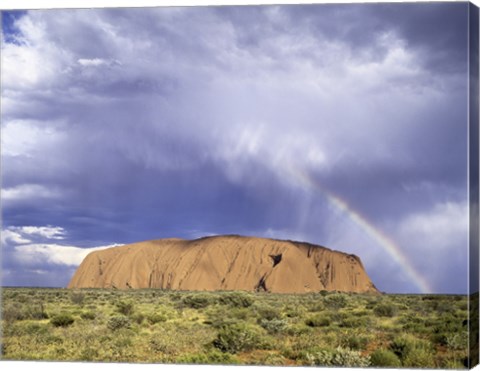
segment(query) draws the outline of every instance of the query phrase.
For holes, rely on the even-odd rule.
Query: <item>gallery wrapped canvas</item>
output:
[[[470,369],[479,363],[479,8],[470,2],[398,2],[394,3],[326,3],[279,5],[224,5],[2,10],[1,46],[1,288],[1,361],[60,361],[102,363],[392,368]]]

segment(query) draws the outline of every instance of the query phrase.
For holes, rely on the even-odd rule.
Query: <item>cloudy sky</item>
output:
[[[171,237],[192,238],[216,234],[240,234],[306,241],[359,255],[377,288],[389,292],[427,292],[466,293],[468,224],[467,179],[467,3],[380,4],[108,9],[2,12],[1,89],[2,231],[2,285],[65,286],[83,257],[94,249],[145,240]]]

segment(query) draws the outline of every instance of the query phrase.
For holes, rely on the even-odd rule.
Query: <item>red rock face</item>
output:
[[[317,292],[323,290],[362,293],[378,293],[358,257],[315,245],[299,242],[250,237],[230,236],[205,237],[197,240],[166,239],[142,242],[93,252],[86,257],[75,273],[68,286],[70,288],[152,288],[182,290],[231,290],[264,291],[279,293],[296,293]]]

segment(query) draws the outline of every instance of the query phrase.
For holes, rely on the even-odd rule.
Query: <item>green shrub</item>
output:
[[[129,318],[123,315],[121,316],[115,316],[110,318],[107,323],[107,326],[110,330],[115,331],[124,328],[129,328],[131,327],[131,323]]]
[[[167,317],[165,314],[159,313],[153,313],[148,315],[147,316],[147,320],[150,324],[154,324],[167,321]]]
[[[285,357],[280,354],[272,353],[274,354],[269,354],[261,360],[261,365],[278,366],[283,366],[285,363]]]
[[[439,313],[454,313],[455,311],[455,306],[452,302],[448,302],[442,301],[444,302],[439,302],[436,307],[436,312]]]
[[[133,321],[140,325],[141,324],[142,324],[145,318],[145,315],[142,313],[136,313],[131,317]]]
[[[213,342],[213,346],[223,352],[232,353],[236,353],[242,351],[246,351],[254,349],[260,343],[260,338],[257,332],[244,324],[233,324],[235,325],[226,326],[220,329],[215,340]]]
[[[340,327],[352,328],[367,328],[368,323],[369,319],[364,317],[361,317],[349,316],[347,317],[342,319],[339,323]]]
[[[325,305],[321,302],[315,302],[308,308],[309,312],[320,312],[324,310],[325,309]]]
[[[37,320],[48,319],[49,317],[45,310],[44,304],[40,302],[25,306],[24,309],[24,313],[25,319],[30,319]]]
[[[395,354],[401,359],[403,359],[409,351],[415,347],[415,344],[416,340],[413,336],[409,335],[403,335],[395,337],[390,345],[390,350]]]
[[[234,317],[230,315],[230,308],[228,309],[222,306],[223,307],[216,307],[207,309],[206,316],[207,314],[207,318],[203,323],[210,325],[215,328],[220,328],[231,325],[236,324],[240,322],[244,322],[244,320],[239,321],[239,319]]]
[[[230,307],[232,308],[228,308],[226,312],[229,317],[233,320],[246,321],[248,321],[253,315],[250,309],[251,308],[235,307]],[[225,308],[219,307],[220,311]]]
[[[183,298],[181,302],[184,306],[195,309],[199,309],[204,308],[216,302],[216,297],[213,296],[208,294],[193,294],[183,297]]]
[[[446,336],[446,344],[449,349],[456,350],[466,350],[468,346],[468,338],[469,334],[468,331],[461,331],[461,332],[454,334],[450,334]]]
[[[221,304],[228,305],[235,307],[241,307],[246,308],[251,306],[254,302],[254,300],[251,295],[248,294],[243,292],[225,292],[227,293],[222,293],[219,298],[219,301]]]
[[[255,310],[260,321],[262,319],[268,320],[279,319],[283,316],[281,316],[281,311],[278,309],[274,307],[267,305],[256,305]]]
[[[337,310],[343,308],[347,305],[347,300],[345,295],[343,294],[333,294],[325,297],[324,300],[325,306],[330,309],[334,309]]]
[[[117,311],[121,314],[125,315],[126,316],[132,315],[134,311],[134,303],[131,301],[120,301],[116,303],[116,305]]]
[[[236,357],[231,354],[222,352],[215,349],[205,353],[201,353],[187,354],[176,358],[175,361],[176,363],[191,364],[236,364],[240,362]]]
[[[99,355],[99,350],[91,347],[87,347],[81,351],[79,358],[79,360],[84,361],[91,361],[96,359]]]
[[[318,315],[307,318],[305,321],[306,326],[315,327],[324,327],[329,326],[331,322],[329,317],[323,316],[325,315]]]
[[[53,326],[58,327],[67,327],[73,324],[75,320],[74,319],[70,314],[66,313],[62,313],[55,315],[51,318],[50,322]]]
[[[332,364],[334,366],[357,367],[368,367],[370,364],[370,358],[367,356],[362,356],[360,352],[351,350],[347,348],[337,348],[334,353]]]
[[[154,352],[163,354],[168,355],[177,355],[178,351],[178,347],[171,341],[166,340],[161,338],[153,337],[149,342],[149,349]]]
[[[70,296],[70,300],[73,302],[71,303],[82,306],[84,302],[85,296],[85,294],[81,292],[72,292]]]
[[[275,318],[270,320],[266,319],[261,319],[259,325],[263,328],[269,333],[271,334],[275,334],[283,332],[286,329],[287,325],[287,321],[283,319],[275,319]]]
[[[5,305],[3,309],[1,314],[1,318],[7,322],[13,322],[19,320],[24,320],[26,317],[22,305],[18,303],[11,303],[13,304],[9,304]]]
[[[26,335],[33,336],[31,335],[40,336],[44,336],[49,334],[50,329],[48,325],[46,324],[34,322],[26,322],[25,325],[18,329],[16,329],[19,336],[20,335]]]
[[[23,294],[19,294],[16,298],[16,301],[20,303],[26,303],[30,301],[31,300],[28,296]]]
[[[381,317],[394,317],[397,313],[399,308],[395,305],[390,303],[379,303],[373,310],[374,314]]]
[[[444,359],[442,363],[442,369],[463,369],[467,367],[458,359],[454,358],[450,358],[448,359]]]
[[[416,338],[410,335],[402,335],[394,338],[389,348],[400,358],[403,366],[408,367],[435,367],[434,360],[434,351],[432,345],[427,341]]]
[[[291,318],[298,318],[302,316],[304,312],[303,311],[301,308],[295,307],[286,307],[284,311],[286,317]]]
[[[362,356],[360,352],[355,351],[345,348],[338,347],[337,349],[333,350],[321,350],[312,354],[307,353],[306,357],[307,363],[311,365],[322,366],[333,366],[356,367],[368,367],[370,364],[370,358],[368,357]]]
[[[372,366],[383,367],[401,367],[401,362],[397,355],[391,351],[387,349],[376,349],[370,356]]]
[[[80,315],[82,319],[87,320],[94,320],[96,318],[96,314],[94,312],[90,311],[88,312],[84,312]]]
[[[407,353],[403,360],[403,367],[427,368],[434,368],[435,364],[434,355],[431,349],[427,347],[416,347]]]
[[[304,334],[311,334],[314,330],[313,328],[309,327],[302,323],[288,326],[286,329],[286,333],[289,335],[294,336],[298,336]]]
[[[322,315],[328,316],[332,322],[341,322],[350,316],[349,315],[349,314],[339,311],[330,311],[325,313]]]
[[[353,350],[363,350],[365,349],[367,345],[369,340],[367,337],[363,336],[356,335],[352,335],[347,337],[342,341],[342,346],[349,348]]]

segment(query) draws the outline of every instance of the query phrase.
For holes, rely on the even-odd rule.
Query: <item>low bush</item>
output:
[[[233,355],[228,353],[221,352],[215,349],[205,353],[201,353],[187,354],[176,358],[175,361],[176,363],[185,364],[236,364],[241,362]]]
[[[342,294],[332,294],[327,296],[324,299],[324,303],[327,308],[337,310],[346,307],[347,303],[346,295]]]
[[[230,315],[230,310],[222,306],[220,307],[212,307],[207,309],[206,312],[207,319],[204,322],[204,324],[210,325],[215,328],[219,329],[223,327],[228,326],[242,322],[245,320],[240,320]]]
[[[403,359],[409,351],[415,347],[415,344],[416,340],[413,336],[409,335],[403,335],[395,337],[390,345],[390,350],[395,354],[401,359]]]
[[[261,319],[259,325],[263,328],[269,333],[271,334],[275,334],[283,332],[287,327],[287,321],[283,319],[270,319],[272,320],[265,319]]]
[[[82,306],[84,304],[85,294],[82,292],[72,292],[70,296],[70,300],[73,302],[71,303]]]
[[[312,354],[308,353],[306,356],[307,363],[311,365],[322,366],[332,366],[355,367],[368,367],[370,364],[370,358],[367,356],[362,356],[360,352],[355,351],[345,348],[338,347],[337,349],[333,350],[321,350]]]
[[[50,326],[47,324],[40,323],[34,322],[25,322],[27,323],[22,323],[21,327],[17,328],[16,331],[19,335],[25,335],[29,336],[42,337],[48,335],[51,330]]]
[[[285,357],[280,354],[273,353],[270,353],[260,361],[260,365],[278,366],[282,366],[285,365]]]
[[[320,312],[324,310],[325,310],[325,305],[321,302],[315,302],[317,303],[313,303],[308,307],[309,312]]]
[[[145,315],[142,313],[135,313],[135,314],[131,316],[132,320],[136,323],[140,325],[141,324],[142,324],[145,319]]]
[[[446,344],[449,349],[456,350],[466,350],[468,346],[468,342],[469,332],[467,331],[460,331],[462,332],[447,335],[446,338]]]
[[[131,324],[130,320],[127,316],[121,315],[123,316],[116,316],[112,317],[108,320],[107,325],[108,329],[113,330],[111,331],[116,331],[123,328],[130,328]]]
[[[96,359],[99,355],[99,350],[91,347],[87,347],[81,351],[79,356],[79,360],[82,361],[91,361]]]
[[[48,314],[46,313],[44,304],[41,302],[37,302],[32,304],[24,306],[24,311],[25,319],[40,320],[49,318]]]
[[[220,329],[215,340],[213,342],[213,346],[223,352],[232,353],[237,353],[241,351],[246,351],[254,349],[259,344],[260,340],[259,334],[252,328],[244,324],[233,324],[235,325],[226,326]]]
[[[255,308],[255,312],[256,312],[259,319],[259,320],[263,319],[268,320],[279,319],[283,316],[281,316],[281,311],[277,308],[267,305],[256,305]]]
[[[349,316],[347,317],[342,319],[339,323],[340,327],[353,328],[367,328],[368,326],[369,319],[365,317],[361,317]]]
[[[344,312],[338,311],[330,311],[325,313],[322,315],[329,317],[332,322],[341,322],[350,316],[349,315],[349,314]]]
[[[75,320],[74,319],[70,314],[66,313],[62,313],[55,315],[51,318],[50,322],[53,326],[58,327],[67,327],[73,324]]]
[[[311,327],[306,326],[304,323],[298,323],[300,324],[296,324],[288,326],[285,331],[288,335],[295,336],[299,336],[303,334],[310,334],[315,330]]]
[[[435,363],[433,351],[428,347],[416,347],[409,351],[404,358],[402,362],[404,367],[427,368],[433,368],[436,366]]]
[[[190,294],[192,295],[185,296],[181,301],[181,303],[185,306],[190,308],[197,309],[205,308],[210,305],[215,303],[216,301],[216,297],[208,294]]]
[[[398,356],[401,361],[403,366],[408,367],[435,367],[434,360],[434,350],[430,342],[424,340],[418,339],[411,335],[402,335],[402,336],[395,337],[390,346],[390,350],[394,352]]]
[[[134,303],[131,301],[120,301],[116,303],[116,308],[119,313],[126,316],[132,315],[134,311]]]
[[[335,366],[356,367],[368,367],[370,364],[370,358],[367,356],[362,356],[360,352],[351,350],[347,348],[337,348],[334,353],[333,359],[331,364]]]
[[[289,318],[297,318],[301,317],[304,313],[305,312],[301,309],[303,308],[295,307],[286,307],[284,310],[285,316]]]
[[[165,314],[161,313],[153,313],[146,316],[147,320],[150,324],[154,324],[167,321],[167,317]]]
[[[353,350],[363,350],[365,349],[367,345],[369,340],[368,337],[359,335],[350,335],[343,339],[342,344],[343,347],[349,348]]]
[[[96,318],[96,314],[94,312],[90,311],[86,312],[81,313],[80,317],[85,320],[94,320]]]
[[[222,293],[221,297],[220,295],[219,301],[221,304],[228,305],[235,307],[241,307],[246,308],[251,306],[254,302],[254,300],[251,295],[248,294],[243,292],[225,292],[227,293]]]
[[[149,349],[155,353],[158,353],[166,355],[177,355],[178,353],[178,348],[174,342],[166,340],[160,337],[154,337],[150,339],[149,344]]]
[[[310,327],[324,327],[329,326],[331,322],[329,317],[322,315],[317,315],[308,318],[305,320],[305,324]]]
[[[22,320],[26,318],[22,305],[18,303],[11,303],[13,304],[9,304],[5,305],[2,311],[1,316],[2,314],[2,319],[6,321],[7,322],[13,322],[18,320]]]
[[[393,317],[397,314],[398,310],[397,306],[391,303],[379,303],[373,310],[374,314],[381,317]]]
[[[228,315],[233,319],[244,321],[245,321],[252,317],[254,315],[253,314],[250,308],[238,307],[233,307],[228,309]]]
[[[372,366],[383,367],[401,367],[401,362],[397,355],[388,349],[384,349],[380,348],[371,353],[370,356]]]

